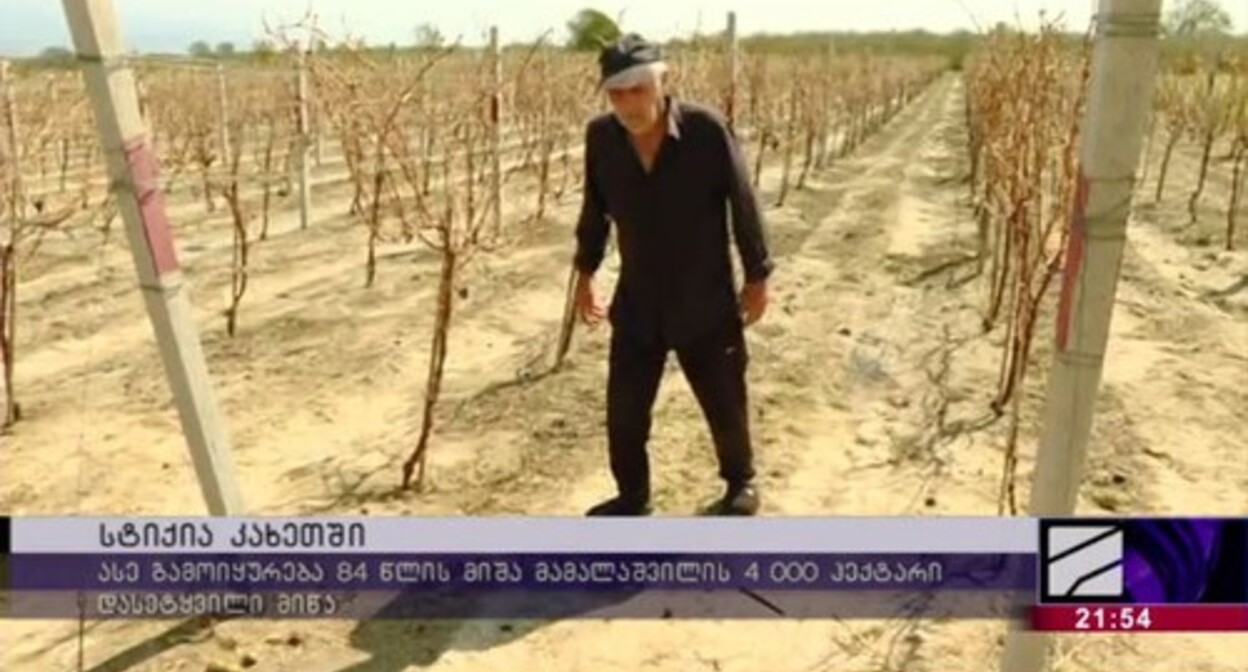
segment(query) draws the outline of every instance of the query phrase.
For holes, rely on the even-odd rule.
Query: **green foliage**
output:
[[[1216,0],[1176,0],[1169,8],[1163,21],[1163,31],[1167,36],[1174,37],[1206,38],[1215,35],[1229,35],[1232,30],[1232,19]]]
[[[262,39],[253,43],[251,52],[255,60],[263,64],[269,64],[276,60],[278,52],[276,46],[272,41]]]
[[[198,40],[191,44],[187,52],[193,57],[200,58],[211,58],[214,54],[213,48],[206,42],[202,40]]]
[[[615,40],[622,34],[620,28],[614,20],[600,11],[592,9],[582,9],[567,25],[569,35],[567,43],[568,48],[579,51],[595,51],[599,49],[605,44]]]
[[[42,50],[37,57],[13,60],[13,68],[15,73],[24,76],[29,73],[41,70],[66,70],[76,66],[76,53],[69,49],[58,46],[51,46]]]
[[[51,62],[71,61],[75,59],[76,55],[73,51],[64,47],[56,46],[51,46],[42,50],[38,57],[41,60]]]
[[[951,54],[949,57],[949,62],[948,69],[954,72],[962,72],[964,68],[967,53],[963,51]]]
[[[432,24],[425,23],[416,27],[414,35],[415,38],[414,45],[417,49],[436,49],[442,47],[446,42],[446,38],[438,28]]]

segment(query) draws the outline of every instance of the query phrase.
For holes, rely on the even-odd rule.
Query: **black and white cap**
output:
[[[630,33],[621,37],[615,42],[604,47],[599,56],[600,76],[599,88],[603,90],[627,88],[658,78],[667,70],[661,48],[634,33]]]

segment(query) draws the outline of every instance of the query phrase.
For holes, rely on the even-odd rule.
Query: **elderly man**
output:
[[[749,424],[746,381],[747,353],[743,328],[761,318],[767,305],[767,279],[773,269],[757,199],[751,188],[744,159],[722,116],[709,108],[665,94],[666,70],[659,48],[636,35],[626,35],[600,54],[601,88],[606,91],[613,111],[588,122],[583,204],[576,231],[577,310],[591,326],[600,322],[605,312],[595,299],[592,279],[604,256],[610,221],[615,222],[622,269],[608,315],[612,328],[607,389],[608,457],[619,495],[590,509],[590,516],[630,516],[650,513],[650,474],[647,450],[653,406],[669,351],[673,350],[708,422],[726,491],[712,512],[721,515],[753,515],[759,508]],[[735,290],[726,213],[731,206],[733,233],[745,276],[740,294]]]

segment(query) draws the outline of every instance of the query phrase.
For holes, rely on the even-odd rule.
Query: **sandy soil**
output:
[[[230,341],[219,314],[228,284],[228,230],[222,221],[189,214],[179,231],[209,362],[229,421],[247,507],[256,513],[483,514],[577,515],[611,490],[602,431],[607,331],[579,332],[568,367],[553,375],[539,376],[555,342],[577,202],[573,194],[509,253],[481,258],[464,283],[468,293],[455,322],[448,381],[452,398],[433,452],[427,491],[395,494],[400,466],[414,438],[425,368],[437,260],[415,248],[386,248],[376,287],[363,289],[364,232],[342,216],[346,200],[322,211],[309,232],[299,232],[288,214],[258,251],[254,285],[242,308],[241,333]],[[749,333],[753,403],[766,515],[996,514],[1007,422],[939,441],[937,427],[982,419],[996,382],[1002,335],[979,330],[983,282],[963,280],[969,265],[930,275],[923,272],[973,250],[975,232],[966,201],[960,81],[942,79],[854,155],[815,175],[807,189],[768,211],[778,266],[770,314]],[[732,622],[632,621],[508,622],[229,622],[207,629],[158,623],[88,623],[83,638],[86,668],[94,672],[204,670],[213,662],[267,672],[398,672],[405,670],[942,671],[995,669],[1004,626],[993,622],[826,621]],[[1228,179],[1215,177],[1199,223],[1188,226],[1184,200],[1196,173],[1193,152],[1183,149],[1173,161],[1167,200],[1141,206],[1131,228],[1081,511],[1241,514],[1248,508],[1248,301],[1248,254],[1219,252]],[[202,506],[122,240],[103,247],[84,240],[50,242],[46,259],[23,280],[19,383],[26,420],[4,441],[0,509],[8,513],[199,514]],[[673,360],[657,404],[653,451],[657,509],[671,515],[690,515],[720,491],[704,421]],[[1056,670],[1243,670],[1248,636],[1059,637]],[[76,623],[6,622],[0,669],[26,672],[75,669],[79,649]],[[1025,503],[1053,327],[1042,324],[1034,377],[1024,396],[1020,482]],[[765,172],[764,197],[774,204],[778,170]],[[613,266],[598,285],[608,293]]]

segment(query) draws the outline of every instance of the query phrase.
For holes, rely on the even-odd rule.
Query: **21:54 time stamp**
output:
[[[1095,605],[1040,605],[1032,608],[1030,616],[1032,630],[1054,632],[1239,632],[1248,631],[1248,605],[1156,604],[1135,604],[1129,605],[1101,604]]]
[[[1152,614],[1149,607],[1127,606],[1093,607],[1075,607],[1075,614],[1076,619],[1075,628],[1080,631],[1124,631],[1149,630],[1153,624]]]

